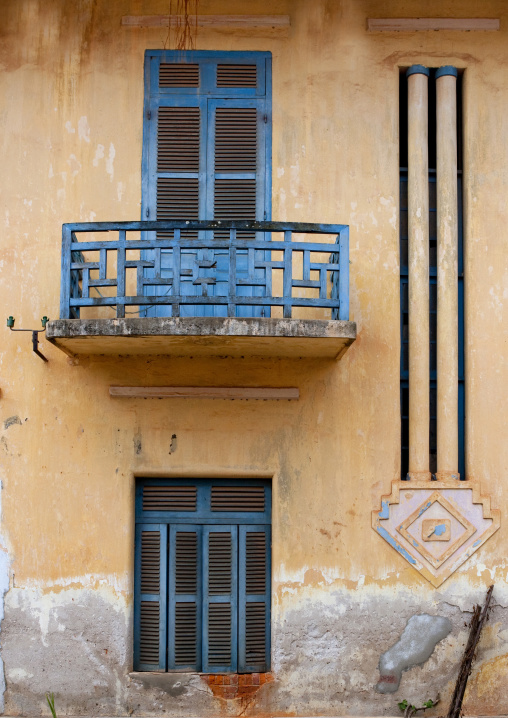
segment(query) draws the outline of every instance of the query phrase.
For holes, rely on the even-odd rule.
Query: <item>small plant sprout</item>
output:
[[[400,711],[404,713],[404,718],[412,718],[417,712],[424,711],[431,708],[435,706],[439,703],[440,699],[439,694],[434,700],[430,699],[424,702],[421,707],[417,707],[411,704],[405,699],[398,703],[398,707]]]
[[[46,699],[52,715],[52,718],[57,718],[55,708],[54,693],[51,693],[47,692],[46,695]]]

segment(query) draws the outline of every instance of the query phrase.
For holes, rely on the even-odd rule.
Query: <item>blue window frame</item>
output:
[[[144,671],[263,672],[270,668],[271,484],[264,480],[249,481],[174,479],[139,479],[136,489],[134,640],[134,669]]]
[[[271,220],[271,54],[264,52],[147,51],[145,55],[145,90],[142,177],[142,219],[174,220],[219,219]],[[196,251],[190,247],[182,253],[180,291],[189,297],[205,292],[216,295],[227,294],[228,268],[225,251]],[[227,315],[224,307],[189,305],[182,307],[182,316]],[[214,278],[205,288],[192,282],[192,268],[197,261],[213,270]],[[162,257],[160,278],[148,267],[145,276],[163,280],[170,277],[171,262],[166,251],[166,262]],[[151,296],[171,292],[171,285],[156,282],[145,289]],[[239,313],[243,316],[262,315],[263,309],[242,307]],[[167,306],[148,309],[150,316],[161,316],[168,312]],[[263,287],[244,286],[245,294],[262,293]],[[242,256],[238,260],[238,270],[242,271]],[[182,232],[183,237],[192,238],[192,233]],[[265,270],[258,268],[259,280]],[[245,274],[249,270],[245,254]]]
[[[407,83],[404,70],[400,78],[399,112],[400,158],[401,165],[400,174],[400,300],[401,304],[400,319],[401,344],[400,367],[401,440],[401,478],[406,479],[409,463],[409,349],[408,300],[408,186],[407,163]],[[429,81],[429,270],[429,297],[430,411],[429,444],[430,472],[435,473],[437,469],[437,361],[436,346],[437,324],[437,206],[436,184],[435,84]],[[458,201],[458,331],[459,342],[458,431],[459,446],[458,469],[461,479],[465,479],[465,422],[464,323],[463,245],[461,122],[461,76],[457,83],[458,172],[457,179]]]

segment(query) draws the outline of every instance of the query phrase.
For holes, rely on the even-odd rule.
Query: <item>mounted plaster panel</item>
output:
[[[373,511],[373,528],[415,568],[436,587],[440,585],[486,541],[500,527],[500,511],[490,509],[490,498],[480,496],[478,487],[471,482],[448,481],[428,481],[392,482],[392,495],[383,497],[381,511]]]

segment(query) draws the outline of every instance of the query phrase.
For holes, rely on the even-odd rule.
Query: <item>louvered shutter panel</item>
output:
[[[270,526],[239,525],[239,599],[238,670],[246,672],[263,672],[269,670],[270,642],[270,557],[271,553]]]
[[[205,141],[206,105],[201,101],[186,99],[180,101],[179,106],[167,106],[162,100],[158,109],[157,120],[156,160],[157,169],[156,190],[156,219],[164,221],[190,221],[202,218],[205,199],[204,175],[205,161]],[[197,252],[189,249],[182,251],[181,262],[180,293],[185,296],[192,296],[198,293],[200,286],[193,285],[192,274]],[[172,277],[173,260],[171,250],[161,250],[161,277],[165,279]],[[194,316],[200,311],[198,307],[182,305],[181,310],[182,316]],[[197,239],[197,232],[182,230],[182,239]],[[173,290],[167,286],[155,287],[155,294],[160,295]],[[158,307],[155,313],[160,317],[168,314],[168,307]],[[160,236],[166,236],[163,232]]]
[[[207,168],[207,208],[216,220],[239,220],[252,221],[265,219],[265,185],[267,125],[264,121],[265,99],[209,99],[208,110],[209,138]],[[254,262],[262,263],[265,258],[263,251],[255,251],[250,258],[246,249],[236,252],[237,295],[242,296],[263,296],[265,292],[265,282],[266,270],[262,267],[254,267]],[[226,252],[216,251],[217,275],[223,282],[217,282],[215,289],[216,294],[227,294],[228,265]],[[262,310],[258,307],[238,307],[237,316],[262,316]],[[243,233],[238,234],[238,239],[254,239],[255,233]],[[217,238],[229,239],[229,232],[214,232]]]
[[[168,619],[168,664],[170,669],[200,670],[201,646],[201,526],[176,524],[170,526],[169,559],[169,596]]]
[[[233,672],[237,670],[237,639],[238,623],[237,619],[238,593],[238,526],[211,526],[203,526],[203,549],[204,553],[203,582],[203,672]]]
[[[154,671],[166,671],[166,657],[167,555],[167,526],[160,524],[137,524],[136,529],[135,560],[135,608],[134,623],[135,627],[134,664],[135,670]]]

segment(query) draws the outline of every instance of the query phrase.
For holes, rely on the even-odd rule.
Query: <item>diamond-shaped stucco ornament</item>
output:
[[[480,496],[479,489],[474,482],[453,480],[447,481],[393,481],[391,495],[382,497],[381,511],[373,511],[372,525],[374,529],[405,559],[436,587],[440,585],[486,541],[500,526],[500,510],[491,510],[489,497]]]

